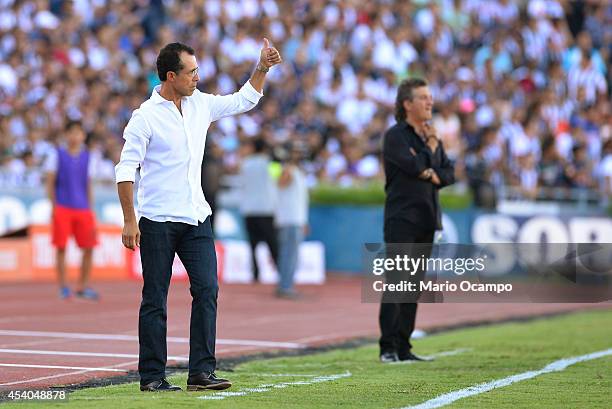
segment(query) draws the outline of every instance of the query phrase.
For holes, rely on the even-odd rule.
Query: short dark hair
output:
[[[70,131],[73,127],[77,127],[82,128],[82,122],[79,120],[68,120],[68,121],[65,125],[64,130],[66,131]]]
[[[161,49],[157,58],[156,65],[159,79],[163,82],[167,80],[167,73],[171,71],[177,73],[183,68],[180,58],[181,52],[186,52],[191,55],[195,55],[194,49],[184,44],[177,42],[168,44]]]
[[[261,153],[266,151],[267,145],[264,139],[259,137],[253,140],[253,146],[255,153]]]
[[[414,97],[413,93],[414,89],[426,86],[428,85],[427,81],[421,78],[410,78],[402,81],[398,88],[395,106],[395,117],[398,122],[406,120],[406,112],[403,103],[406,100],[412,101],[413,97]]]

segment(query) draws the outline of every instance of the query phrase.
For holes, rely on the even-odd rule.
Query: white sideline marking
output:
[[[22,354],[41,355],[50,355],[73,356],[105,357],[118,358],[137,358],[140,356],[137,354],[126,354],[108,353],[86,352],[57,351],[41,350],[34,350],[12,349],[0,349],[0,353]],[[181,356],[168,356],[167,359],[177,361],[188,361],[188,358]]]
[[[404,409],[431,409],[444,406],[454,402],[460,399],[476,395],[513,384],[513,383],[533,378],[543,374],[563,371],[569,366],[573,365],[580,362],[601,358],[605,356],[612,355],[612,348],[600,351],[584,355],[557,360],[547,365],[543,368],[539,370],[523,372],[509,377],[498,379],[493,381],[472,386],[442,395],[417,405],[401,408]]]
[[[18,364],[1,363],[0,362],[0,366],[5,367],[31,368],[56,369],[65,369],[93,371],[101,371],[122,372],[128,372],[127,370],[99,367],[78,367],[66,366],[44,365]]]
[[[334,364],[305,363],[299,364],[277,364],[265,363],[266,369],[282,368],[286,369],[293,368],[291,369],[300,368],[311,368],[315,367],[319,368],[328,367]],[[454,350],[445,351],[426,356],[426,358],[437,358],[439,357],[457,355],[466,352],[472,351],[472,348],[462,348]],[[390,363],[389,365],[402,365],[413,364],[418,361],[403,361],[399,362]],[[266,374],[266,376],[281,376],[284,374]],[[254,375],[258,375],[255,372]],[[286,376],[290,376],[287,373]],[[305,374],[300,376],[306,376]]]
[[[335,365],[330,363],[320,363],[322,364],[314,363],[289,364],[277,364],[262,362],[265,368],[269,370],[273,370],[276,368],[283,368],[281,369],[290,368],[324,368]]]
[[[311,374],[282,374],[262,373],[251,373],[251,375],[255,375],[263,377],[316,377],[321,375]],[[249,374],[250,373],[240,372],[241,375]]]
[[[110,334],[81,333],[61,332],[31,331],[0,330],[0,335],[9,336],[40,337],[75,339],[102,340],[125,341],[138,341],[138,336],[132,335]],[[219,345],[243,345],[278,348],[297,349],[302,349],[306,345],[292,342],[283,342],[252,340],[230,339],[217,339],[216,343]],[[167,337],[167,342],[182,343],[189,343],[189,338],[183,337]]]
[[[92,371],[88,369],[86,370],[82,370],[53,375],[46,376],[23,380],[4,383],[1,383],[0,386],[8,386],[27,383],[35,382],[52,379],[59,378],[72,375],[78,375],[86,373]],[[109,368],[117,368],[127,366],[131,366],[137,364],[139,360],[134,360],[136,361],[131,361],[118,364],[110,366]]]
[[[317,376],[307,381],[303,381],[285,382],[273,384],[263,384],[253,388],[245,388],[235,392],[218,392],[212,395],[201,396],[197,399],[212,400],[219,400],[227,398],[225,397],[242,396],[254,393],[259,393],[268,392],[272,389],[279,389],[291,386],[306,385],[311,385],[317,383],[326,382],[348,377],[353,375],[347,370],[345,373],[329,375],[323,375]]]

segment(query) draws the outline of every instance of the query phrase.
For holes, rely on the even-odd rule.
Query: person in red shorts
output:
[[[92,265],[93,249],[97,243],[94,213],[92,209],[93,202],[91,185],[89,179],[89,171],[90,153],[84,144],[85,134],[82,125],[79,121],[69,121],[65,129],[65,145],[57,147],[53,154],[48,158],[47,167],[47,192],[52,205],[52,241],[56,249],[56,265],[60,290],[60,298],[65,299],[72,297],[72,292],[66,281],[66,247],[69,237],[73,236],[77,244],[82,251],[82,260],[80,280],[75,295],[80,298],[95,300],[99,298],[98,293],[88,286]]]

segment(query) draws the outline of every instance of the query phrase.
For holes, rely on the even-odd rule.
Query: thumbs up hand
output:
[[[263,38],[263,46],[261,50],[259,63],[258,66],[266,69],[261,71],[267,71],[269,68],[282,62],[282,58],[281,58],[280,54],[276,48],[270,46],[269,40],[267,38]]]

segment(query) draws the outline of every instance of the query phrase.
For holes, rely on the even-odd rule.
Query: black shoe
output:
[[[171,385],[164,377],[163,379],[154,381],[144,385],[140,384],[140,390],[150,392],[163,392],[182,391],[181,387],[175,385]]]
[[[406,353],[408,354],[403,354],[397,358],[399,358],[398,361],[433,361],[433,359],[431,358],[425,358],[415,355],[411,352]]]
[[[188,377],[187,384],[187,391],[210,390],[223,390],[228,388],[232,386],[232,383],[226,379],[218,378],[214,372],[210,373],[206,372],[202,372],[202,373]]]
[[[398,362],[399,360],[397,353],[393,352],[385,352],[380,354],[380,359],[381,363],[387,363]]]

